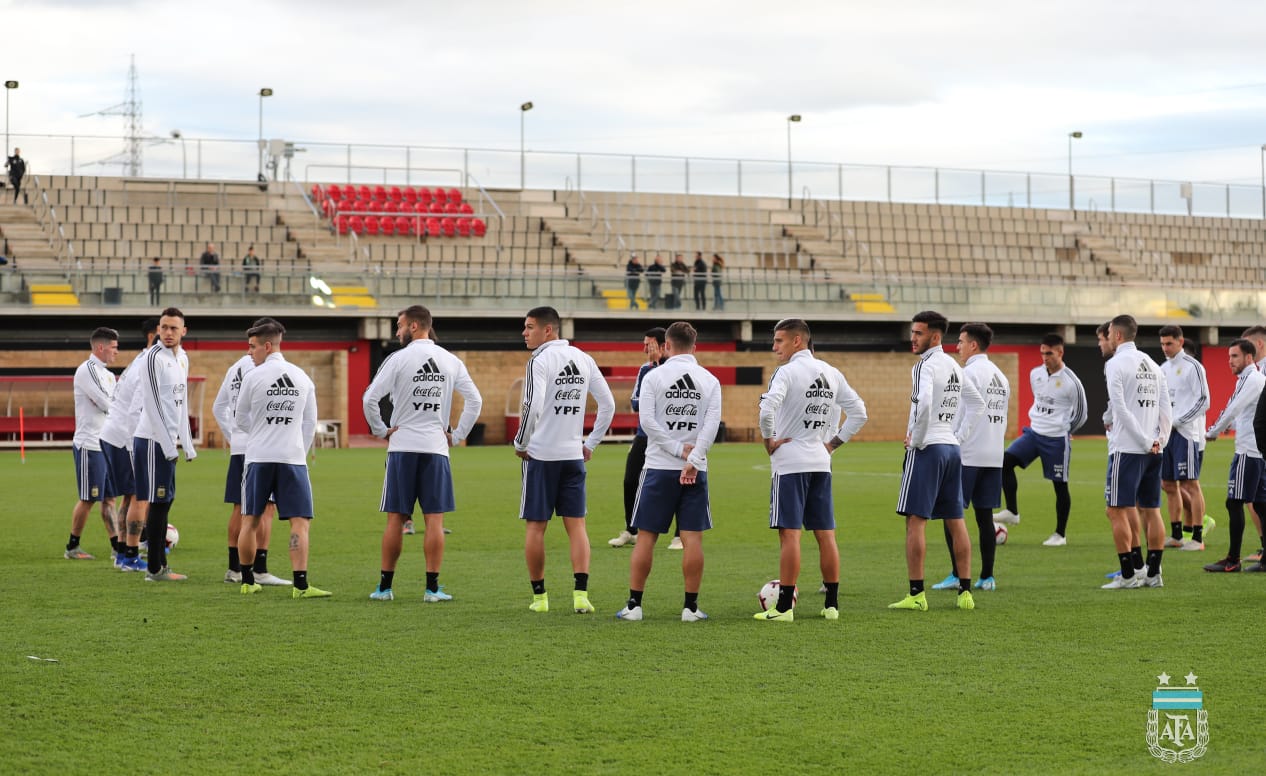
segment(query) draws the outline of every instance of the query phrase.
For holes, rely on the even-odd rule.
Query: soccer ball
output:
[[[166,532],[166,550],[170,551],[172,549],[178,544],[180,536],[177,528],[173,524],[168,524]]]
[[[1008,536],[1008,529],[1006,525],[994,523],[996,545],[1002,545],[1006,544]]]
[[[774,579],[764,584],[758,593],[758,597],[762,610],[768,610],[775,607],[778,600],[780,583],[778,579]],[[798,586],[793,592],[793,607],[798,599]]]

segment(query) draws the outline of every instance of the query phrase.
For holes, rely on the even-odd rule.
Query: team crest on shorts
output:
[[[99,497],[99,488],[96,486],[92,486],[90,489],[90,496],[95,499]]]
[[[165,498],[167,494],[165,486],[158,486],[156,489],[156,496],[160,499]]]
[[[1185,686],[1170,686],[1170,676],[1163,671],[1158,677],[1159,685],[1153,693],[1151,708],[1148,712],[1146,737],[1149,751],[1153,756],[1166,762],[1189,762],[1199,758],[1205,754],[1209,737],[1207,712],[1203,707],[1203,695],[1196,683],[1197,677],[1191,672],[1185,675]]]

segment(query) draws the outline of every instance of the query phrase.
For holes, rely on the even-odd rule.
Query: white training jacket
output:
[[[960,445],[955,429],[965,435],[971,435],[985,408],[984,399],[973,384],[965,380],[962,367],[938,345],[930,348],[922,354],[912,369],[912,390],[907,432],[909,439],[908,447],[921,450],[932,444]],[[957,422],[960,411],[966,413],[962,423]]]
[[[1182,349],[1174,358],[1168,358],[1160,365],[1167,382],[1172,405],[1172,418],[1173,430],[1196,444],[1197,449],[1204,450],[1205,414],[1210,406],[1210,391],[1208,386],[1206,370],[1200,362]]]
[[[1083,385],[1073,371],[1066,366],[1052,374],[1048,374],[1045,365],[1039,365],[1030,372],[1030,382],[1034,399],[1029,412],[1029,426],[1033,432],[1043,436],[1062,438],[1075,433],[1086,421],[1088,414],[1087,400]]]
[[[770,458],[772,474],[831,472],[831,456],[825,445],[834,437],[846,444],[868,421],[865,404],[838,369],[804,349],[797,352],[775,371],[759,403],[759,425],[763,439],[793,440],[778,447]],[[843,424],[836,427],[841,410],[845,417]]]
[[[1147,454],[1151,452],[1154,443],[1159,443],[1161,450],[1165,447],[1172,429],[1172,410],[1167,383],[1160,367],[1147,355],[1138,349],[1133,342],[1123,342],[1117,346],[1115,353],[1105,366],[1108,399],[1113,426],[1108,442],[1109,453]]]
[[[666,470],[681,470],[687,462],[700,471],[707,471],[707,453],[716,438],[721,418],[721,388],[718,379],[699,364],[693,354],[680,354],[671,357],[644,376],[639,396],[639,420],[648,438],[643,469]],[[686,443],[694,446],[688,458],[681,458]]]
[[[1207,438],[1211,439],[1231,427],[1235,432],[1235,453],[1255,458],[1263,458],[1256,441],[1253,420],[1257,405],[1266,384],[1266,374],[1252,367],[1246,367],[1238,375],[1235,387],[1226,407],[1212,426],[1208,429]]]
[[[137,375],[139,385],[137,390],[142,405],[134,435],[138,438],[153,440],[159,444],[167,460],[175,460],[178,454],[177,445],[184,448],[187,460],[194,460],[197,454],[193,444],[187,406],[187,368],[182,364],[179,354],[165,347],[160,341],[150,348],[142,373]]]
[[[317,416],[315,388],[310,378],[302,369],[286,361],[280,352],[274,352],[243,378],[236,409],[234,434],[246,435],[245,464],[264,462],[306,466],[306,457],[314,438]]]
[[[73,389],[75,416],[75,430],[72,444],[80,449],[100,451],[100,434],[107,418],[116,384],[116,377],[95,354],[91,354],[78,368],[74,374]]]
[[[970,357],[963,368],[964,379],[974,386],[984,401],[983,413],[975,423],[967,424],[968,413],[964,410],[959,413],[956,423],[961,449],[961,463],[965,466],[988,468],[1000,468],[1003,461],[1010,395],[1009,382],[1004,374],[983,352]]]
[[[609,427],[615,412],[615,402],[609,386],[592,358],[563,339],[546,341],[534,351],[526,367],[519,430],[514,439],[515,451],[526,452],[532,460],[578,460],[583,458],[582,445],[592,450],[596,449]],[[588,394],[594,395],[598,408],[594,428],[587,439],[582,441],[584,419]]]
[[[109,414],[100,436],[102,440],[117,447],[130,450],[139,420],[143,402],[140,390],[143,376],[147,373],[147,363],[151,348],[146,348],[139,353],[118,379]],[[189,370],[187,353],[180,347],[178,358],[186,375]]]
[[[213,404],[213,414],[230,449],[230,455],[244,455],[246,438],[234,433],[236,407],[242,381],[246,374],[256,367],[250,355],[245,355],[228,369]]]
[[[449,455],[449,446],[446,434],[450,423],[454,391],[464,398],[464,406],[456,428],[451,432],[454,446],[465,439],[479,416],[482,406],[482,398],[464,363],[451,353],[428,339],[414,339],[404,348],[390,355],[382,364],[362,399],[363,412],[373,434],[381,439],[388,433],[389,425],[382,417],[380,399],[389,398],[393,406],[390,426],[398,427],[389,440],[388,452],[412,452]]]

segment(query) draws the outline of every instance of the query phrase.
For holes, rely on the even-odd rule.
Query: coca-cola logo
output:
[[[443,390],[438,386],[434,386],[427,388],[419,386],[413,389],[413,396],[418,397],[427,397],[438,398],[443,396]]]
[[[266,409],[267,412],[293,412],[295,409],[295,402],[291,400],[283,400],[281,401],[271,401],[267,402]]]
[[[581,389],[563,389],[556,392],[554,399],[556,401],[577,401],[581,400],[583,395]]]
[[[695,416],[699,413],[697,405],[689,404],[677,405],[679,404],[669,404],[665,406],[663,411],[666,416]]]

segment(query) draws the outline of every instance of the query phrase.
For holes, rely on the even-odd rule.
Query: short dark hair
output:
[[[546,326],[552,326],[556,332],[561,328],[561,317],[557,310],[550,306],[538,306],[528,311],[526,317],[534,319],[539,325]]]
[[[142,321],[141,328],[142,337],[147,337],[157,331],[159,320],[157,317],[148,317]]]
[[[1096,327],[1096,335],[1103,336],[1106,340],[1110,326],[1110,322],[1103,322]]]
[[[1122,314],[1111,319],[1110,323],[1113,328],[1120,332],[1125,341],[1133,341],[1137,334],[1138,326],[1136,320],[1131,316],[1127,314]]]
[[[112,328],[104,327],[99,327],[93,331],[90,337],[90,344],[94,346],[100,343],[117,342],[119,338],[118,332]]]
[[[275,324],[284,336],[286,329],[281,323],[270,317],[262,317],[257,319],[253,322],[252,327],[258,327],[267,324]]]
[[[774,328],[774,332],[783,331],[788,331],[794,335],[797,334],[803,338],[807,347],[811,339],[811,333],[810,328],[806,321],[799,318],[790,318],[779,321]]]
[[[1243,353],[1251,358],[1256,358],[1256,347],[1250,339],[1244,338],[1239,338],[1232,341],[1228,347],[1238,347]]]
[[[963,324],[960,328],[960,334],[966,334],[968,338],[975,342],[982,352],[987,351],[992,342],[993,334],[991,327],[984,323],[973,322]]]
[[[938,312],[930,310],[926,310],[918,313],[910,319],[912,323],[924,323],[929,329],[941,332],[943,335],[948,329],[948,319],[943,315]]]
[[[643,337],[651,337],[655,339],[660,346],[664,345],[666,336],[666,330],[662,327],[654,327],[644,332]]]
[[[280,324],[273,322],[254,326],[246,331],[247,338],[255,338],[270,341],[279,341],[284,333]]]
[[[179,317],[184,323],[185,319],[185,315],[180,309],[173,307],[168,307],[161,312],[160,317]]]
[[[1065,341],[1061,335],[1054,333],[1048,333],[1042,337],[1040,344],[1049,347],[1064,347]]]
[[[1182,347],[1184,351],[1193,356],[1197,356],[1197,351],[1195,343],[1191,340],[1183,338],[1183,342]]]
[[[1158,333],[1159,337],[1168,337],[1176,339],[1184,339],[1183,331],[1180,326],[1171,324],[1161,327]]]
[[[1244,330],[1241,335],[1242,338],[1257,337],[1262,338],[1266,338],[1266,326],[1258,325],[1254,325]]]
[[[429,331],[432,326],[432,315],[427,307],[420,305],[412,305],[400,311],[397,316],[403,316],[407,322],[415,323],[421,328]]]
[[[679,321],[670,325],[666,331],[666,335],[667,339],[671,340],[674,346],[684,349],[690,348],[694,346],[697,339],[697,332],[693,326],[687,322]]]

